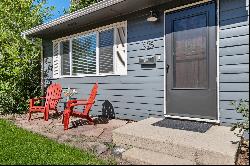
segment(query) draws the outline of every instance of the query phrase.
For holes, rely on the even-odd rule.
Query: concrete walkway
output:
[[[229,127],[219,126],[212,126],[207,132],[203,133],[160,127],[151,125],[163,119],[157,118],[150,118],[145,120],[123,126],[113,131],[113,140],[115,144],[129,148],[132,148],[123,154],[123,158],[141,164],[160,164],[165,163],[166,165],[179,164],[206,164],[234,164],[237,150],[239,145],[240,138],[235,135],[230,129]]]

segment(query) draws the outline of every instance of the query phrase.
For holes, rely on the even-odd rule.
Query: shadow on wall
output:
[[[248,18],[249,8],[247,1],[248,0],[234,0],[229,2],[228,0],[224,0],[220,2],[220,26],[224,26],[233,24],[247,22]]]
[[[103,106],[102,109],[102,117],[109,119],[114,119],[115,117],[115,113],[113,105],[107,100],[105,100],[105,102],[101,105]]]

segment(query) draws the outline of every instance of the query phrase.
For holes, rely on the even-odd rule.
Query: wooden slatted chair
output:
[[[93,119],[89,116],[89,112],[91,111],[92,106],[95,102],[96,94],[97,96],[98,87],[98,83],[95,83],[95,84],[92,89],[91,92],[90,96],[89,96],[88,100],[69,100],[66,105],[66,109],[64,110],[62,123],[64,124],[64,130],[68,130],[69,123],[70,117],[71,116],[77,117],[84,118],[88,120],[89,124],[94,124],[94,123]],[[84,106],[84,108],[83,112],[81,112],[73,110],[75,106],[82,106],[80,105]]]
[[[47,88],[47,90],[46,97],[42,97],[30,99],[29,116],[29,121],[31,118],[31,114],[35,112],[43,112],[44,114],[44,120],[47,121],[48,121],[49,115],[49,111],[52,110],[56,111],[58,114],[57,106],[61,98],[62,88],[60,84],[54,83]],[[35,101],[42,100],[42,99],[46,99],[45,104],[44,106],[36,106],[34,105]]]

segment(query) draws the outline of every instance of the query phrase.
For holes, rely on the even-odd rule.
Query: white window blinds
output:
[[[60,47],[61,63],[61,75],[66,76],[66,75],[70,75],[70,69],[71,71],[70,66],[71,68],[70,63],[70,44],[69,40],[65,41],[64,41],[60,43]]]
[[[60,76],[60,61],[59,50],[59,46],[58,42],[55,42],[53,45],[53,78],[59,78]]]
[[[116,38],[115,44],[116,42],[115,49],[115,58],[116,64],[115,62],[116,68],[116,74],[123,75],[127,75],[127,47],[126,49],[127,41],[127,35],[126,28],[125,26],[123,27],[116,28],[115,33],[115,40]]]
[[[81,36],[72,40],[72,59],[73,75],[77,75],[90,74],[96,74],[96,33],[92,34]]]
[[[99,73],[104,73],[102,74],[109,73],[114,73],[113,66],[114,61],[113,59],[113,55],[114,35],[114,31],[115,30],[111,29],[99,33]]]

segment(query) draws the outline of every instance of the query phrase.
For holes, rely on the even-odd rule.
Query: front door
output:
[[[198,6],[171,13],[166,13],[165,21],[166,35],[166,94],[166,108],[167,115],[173,116],[195,118],[208,119],[217,120],[217,89],[216,76],[217,70],[216,37],[216,10],[215,3],[209,3]]]

